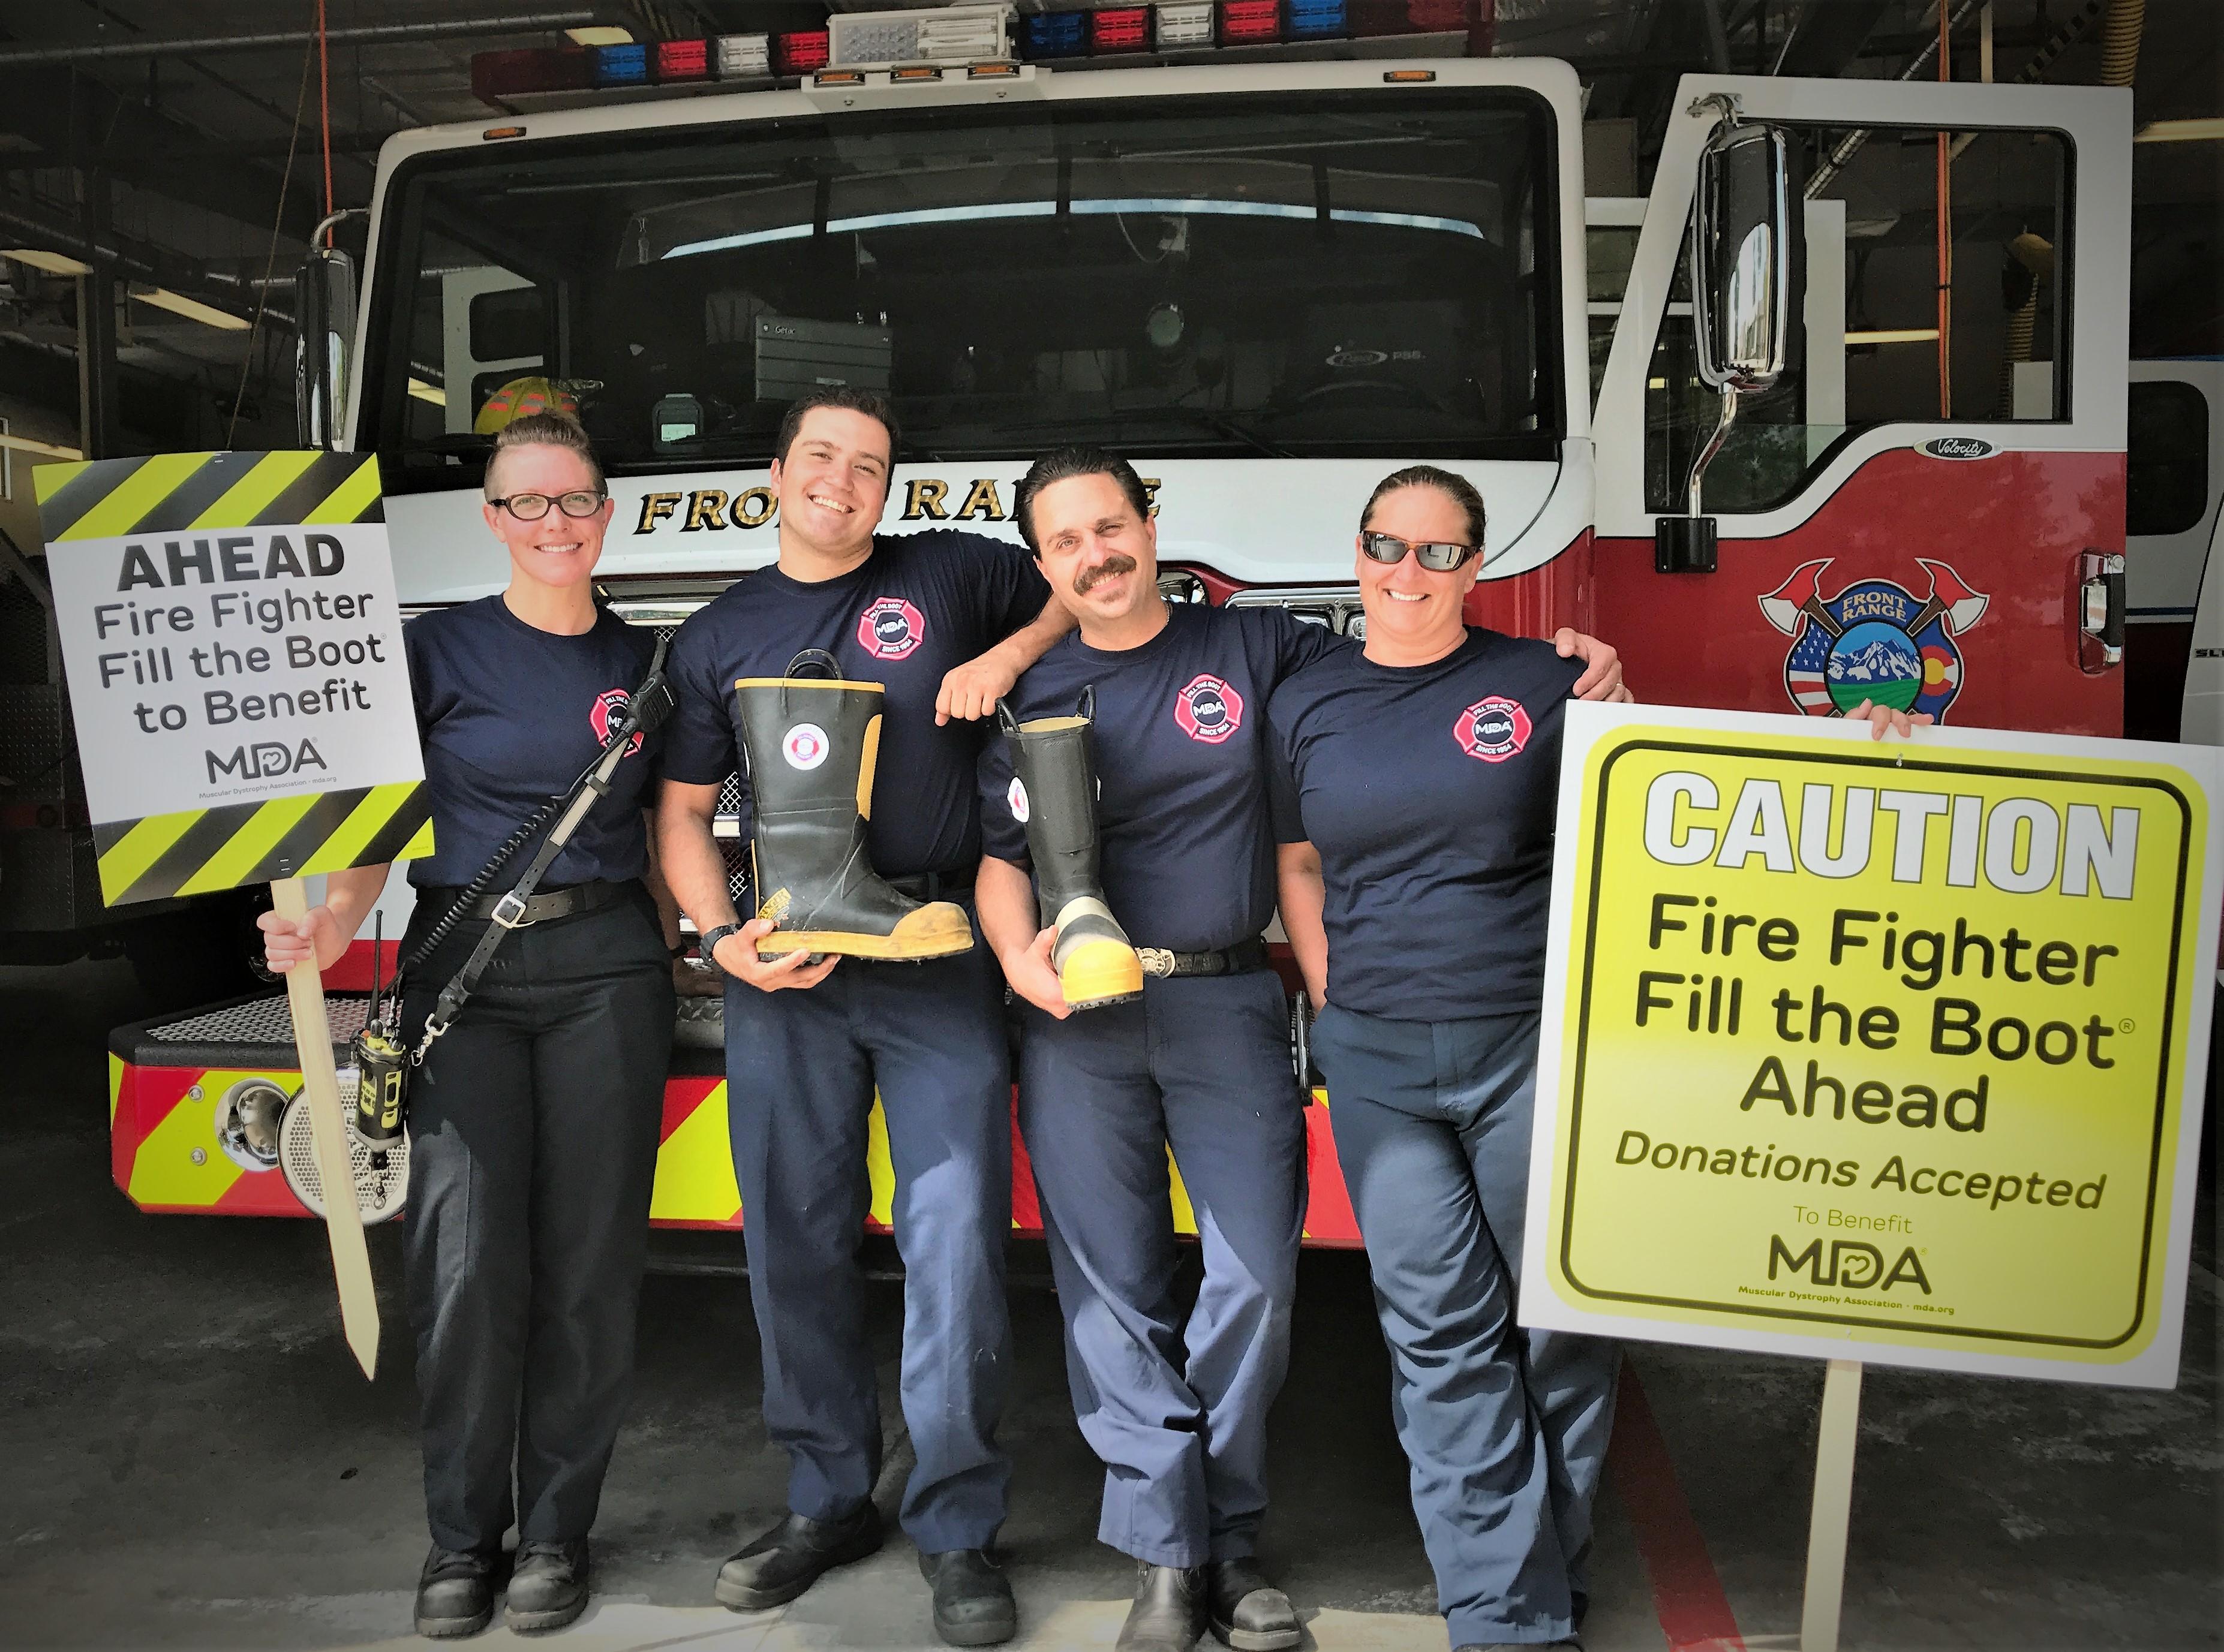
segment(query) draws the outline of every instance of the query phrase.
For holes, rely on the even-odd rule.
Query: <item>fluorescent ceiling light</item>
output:
[[[2224,117],[2203,117],[2151,122],[2135,134],[2134,142],[2139,143],[2224,140]]]
[[[92,273],[92,266],[69,255],[38,249],[0,249],[0,256],[60,275],[81,276]]]
[[[0,447],[26,452],[44,457],[73,461],[83,460],[84,455],[78,449],[0,432]]]
[[[408,380],[408,394],[444,408],[448,403],[444,389],[418,377],[413,376]]]
[[[1935,342],[1940,337],[1939,331],[1936,326],[1928,328],[1890,329],[1848,331],[1843,336],[1843,342],[1848,345]]]
[[[135,287],[130,293],[135,300],[218,329],[229,331],[249,331],[251,324],[244,318],[163,288],[156,287],[142,290]]]
[[[589,26],[565,29],[565,33],[575,44],[584,47],[597,47],[629,44],[635,38],[627,28],[614,26]]]

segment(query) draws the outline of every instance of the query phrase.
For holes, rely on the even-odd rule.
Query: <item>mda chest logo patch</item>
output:
[[[1980,622],[1990,597],[1974,591],[1944,562],[1917,558],[1932,588],[1920,599],[1895,582],[1879,578],[1857,580],[1828,600],[1819,596],[1819,579],[1832,558],[1803,563],[1783,585],[1758,599],[1768,623],[1793,639],[1785,665],[1786,691],[1795,706],[1807,716],[1841,716],[1867,699],[1897,709],[1927,714],[1942,722],[1962,684],[1962,660],[1955,639]]]
[[[900,660],[910,655],[924,642],[924,616],[915,606],[902,598],[881,597],[869,603],[860,615],[856,636],[859,645],[877,659]]]
[[[1456,721],[1453,735],[1463,750],[1470,756],[1485,762],[1501,762],[1522,751],[1532,731],[1532,721],[1519,702],[1501,696],[1490,696],[1466,708]]]
[[[597,697],[590,710],[590,722],[598,744],[607,745],[612,728],[622,724],[631,703],[630,691],[622,688],[613,688],[603,691]],[[627,755],[638,752],[643,744],[644,735],[637,730],[627,747]]]
[[[1223,743],[1241,728],[1245,703],[1238,692],[1217,676],[1201,673],[1178,691],[1174,709],[1175,720],[1185,734],[1196,741],[1210,744]]]

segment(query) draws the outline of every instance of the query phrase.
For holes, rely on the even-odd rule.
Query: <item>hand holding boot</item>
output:
[[[840,960],[837,955],[822,956],[814,963],[808,951],[792,951],[769,962],[761,957],[757,943],[777,927],[772,920],[756,917],[719,941],[711,960],[725,973],[761,991],[812,987],[824,980]]]
[[[1054,1018],[1065,1019],[1073,1012],[1073,1007],[1065,999],[1059,975],[1052,961],[1052,950],[1058,934],[1054,927],[1042,929],[1024,951],[1016,949],[998,958],[1007,980],[1016,994]]]

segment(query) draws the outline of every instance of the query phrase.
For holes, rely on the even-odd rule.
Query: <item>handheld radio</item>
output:
[[[376,1153],[402,1134],[406,1105],[408,1054],[385,1002],[380,977],[382,962],[382,914],[375,916],[373,987],[363,1027],[353,1041],[352,1056],[359,1075],[353,1126],[355,1135]]]

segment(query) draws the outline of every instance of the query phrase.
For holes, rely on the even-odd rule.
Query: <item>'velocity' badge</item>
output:
[[[1175,720],[1185,734],[1201,743],[1217,744],[1224,741],[1241,728],[1244,705],[1242,696],[1223,679],[1210,674],[1199,674],[1178,692],[1174,709]]]
[[[886,660],[903,660],[924,642],[924,617],[918,608],[905,599],[884,596],[869,602],[860,616],[856,636],[859,645],[876,659]]]
[[[806,722],[791,728],[783,738],[781,748],[784,758],[790,766],[799,771],[813,770],[824,763],[829,754],[831,741],[824,728]]]
[[[1532,730],[1532,721],[1519,702],[1500,696],[1490,696],[1466,708],[1456,721],[1454,733],[1458,744],[1468,755],[1486,762],[1499,763],[1522,751]]]

